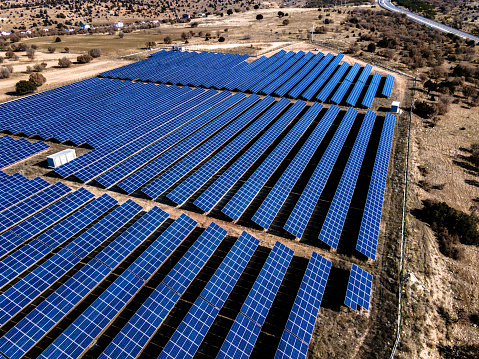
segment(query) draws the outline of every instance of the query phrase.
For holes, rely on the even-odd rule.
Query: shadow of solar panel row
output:
[[[246,62],[247,56],[242,57],[238,55],[188,52],[179,53],[170,51],[166,51],[139,62],[103,73],[99,76],[104,77],[146,81],[209,88],[233,90],[268,95],[272,94],[307,100],[315,99],[325,102],[339,83],[349,64],[343,66],[340,70],[336,71],[344,55],[320,54],[286,51],[282,50],[269,58],[261,57],[250,63]],[[339,104],[346,91],[354,81],[354,77],[359,69],[358,63],[352,69],[352,75],[345,78],[346,83],[341,87],[341,92],[335,95],[335,103]],[[357,82],[365,84],[372,69],[371,65],[367,65]],[[359,97],[363,86],[356,84],[356,91],[349,101],[356,103],[355,96]],[[383,92],[386,97],[392,87],[391,80],[387,78]],[[319,94],[321,87],[323,92]]]
[[[390,155],[393,139],[395,122],[396,118],[393,114],[387,113],[383,127],[374,165],[363,215],[356,249],[371,259],[375,260],[377,247],[382,210]]]
[[[0,144],[0,169],[25,159],[33,155],[50,148],[50,146],[43,142],[39,141],[33,143],[23,138],[15,140],[12,139],[8,136],[2,136],[1,138],[6,138]],[[5,140],[8,138],[9,140]]]

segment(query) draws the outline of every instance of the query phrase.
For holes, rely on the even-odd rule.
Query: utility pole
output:
[[[312,25],[311,36],[311,44],[313,42],[314,30],[314,24]]]

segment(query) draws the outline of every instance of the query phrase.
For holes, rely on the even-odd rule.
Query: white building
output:
[[[124,27],[124,23],[119,21],[114,23],[114,27],[118,28],[122,28]]]

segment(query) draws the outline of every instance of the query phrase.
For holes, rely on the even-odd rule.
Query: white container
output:
[[[396,101],[392,102],[392,103],[390,112],[393,113],[399,113],[399,109],[400,103],[399,101]]]
[[[50,168],[56,168],[76,158],[76,154],[74,149],[68,149],[64,150],[49,156],[47,156],[48,166]]]

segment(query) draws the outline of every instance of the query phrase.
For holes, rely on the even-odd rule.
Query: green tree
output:
[[[16,83],[16,92],[22,95],[24,94],[33,93],[37,88],[37,87],[33,82],[29,81],[22,80]]]

